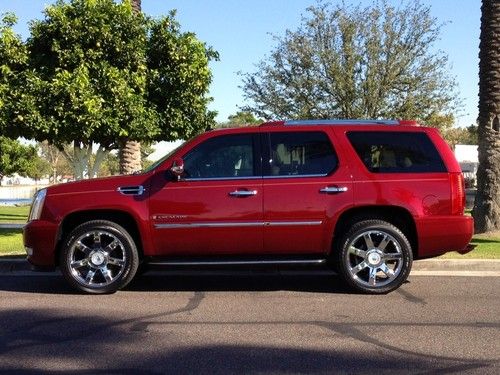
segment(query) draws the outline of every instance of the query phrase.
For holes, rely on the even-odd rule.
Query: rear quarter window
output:
[[[446,172],[446,168],[440,156],[433,143],[425,133],[421,132],[404,132],[352,131],[347,133],[347,137],[358,155],[368,170],[374,173],[415,173]]]

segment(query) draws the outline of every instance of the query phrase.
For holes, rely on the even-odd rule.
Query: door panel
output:
[[[150,198],[150,211],[153,239],[158,255],[185,255],[250,254],[261,253],[263,248],[263,203],[260,146],[260,136],[255,133],[242,133],[244,134],[216,135],[198,144],[191,150],[187,150],[184,155],[175,155],[183,158],[184,173],[177,182],[170,178],[164,173],[156,174]]]
[[[234,181],[183,181],[167,183],[164,188],[157,192],[150,198],[153,240],[159,255],[203,255],[226,254],[253,254],[262,252],[263,243],[262,222],[263,218],[262,205],[262,179],[249,179]],[[230,193],[247,191],[253,194],[246,196],[235,196]]]
[[[352,204],[352,182],[347,178],[342,178],[341,173],[335,173],[326,184],[324,178],[268,179],[264,179],[264,208],[265,212],[264,221],[269,224],[264,227],[264,249],[266,253],[281,254],[292,254],[323,253],[328,251],[333,234],[334,220],[339,212],[344,208]],[[343,187],[348,191],[333,194],[323,193],[319,190],[328,187]]]
[[[325,132],[312,131],[276,132],[270,132],[267,142],[263,140],[263,144],[268,144],[268,150],[263,159],[270,162],[263,165],[265,174],[263,183],[264,197],[264,252],[274,254],[307,254],[328,252],[332,239],[334,223],[339,212],[346,207],[352,205],[352,181],[346,164],[338,160],[329,136]]]

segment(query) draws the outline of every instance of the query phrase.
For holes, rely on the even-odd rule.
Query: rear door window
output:
[[[445,166],[438,152],[432,142],[426,134],[422,132],[402,132],[352,131],[347,133],[348,138],[360,158],[369,171],[375,173],[414,173],[437,172],[446,172]]]
[[[268,142],[269,163],[266,168],[265,175],[278,177],[283,176],[293,177],[324,176],[336,169],[338,163],[337,158],[332,145],[327,135],[323,132],[273,132],[268,134]]]

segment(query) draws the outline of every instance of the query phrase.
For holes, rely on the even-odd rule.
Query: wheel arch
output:
[[[418,236],[415,222],[410,212],[405,208],[398,206],[388,206],[369,206],[353,207],[343,212],[338,218],[334,229],[332,247],[330,251],[334,251],[336,243],[335,241],[339,241],[354,223],[365,220],[383,220],[392,224],[402,231],[408,239],[412,248],[414,259],[418,259]]]
[[[144,258],[143,244],[138,224],[135,218],[128,212],[122,210],[112,209],[100,209],[96,210],[88,210],[76,211],[69,214],[63,219],[58,229],[56,250],[54,255],[55,257],[54,261],[57,266],[59,262],[59,256],[65,239],[68,234],[79,225],[92,220],[105,220],[113,222],[123,227],[132,237],[136,244],[140,259]]]

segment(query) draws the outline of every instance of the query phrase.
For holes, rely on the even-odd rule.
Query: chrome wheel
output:
[[[106,286],[118,280],[126,270],[127,262],[127,257],[124,244],[118,237],[110,232],[102,230],[94,230],[80,235],[73,243],[69,250],[67,260],[69,269],[73,278],[79,283],[87,287],[93,288]]]
[[[356,235],[351,241],[347,243],[347,250],[345,253],[345,265],[350,277],[355,283],[365,287],[374,288],[381,288],[386,286],[395,280],[400,274],[403,268],[403,256],[402,245],[393,235],[381,230],[367,230]]]
[[[413,258],[412,246],[407,237],[411,230],[406,226],[397,227],[392,223],[379,219],[367,219],[359,218],[351,223],[348,231],[341,237],[334,240],[334,244],[332,257],[340,277],[347,286],[357,291],[372,294],[383,294],[391,292],[401,286],[407,279],[411,270]]]

